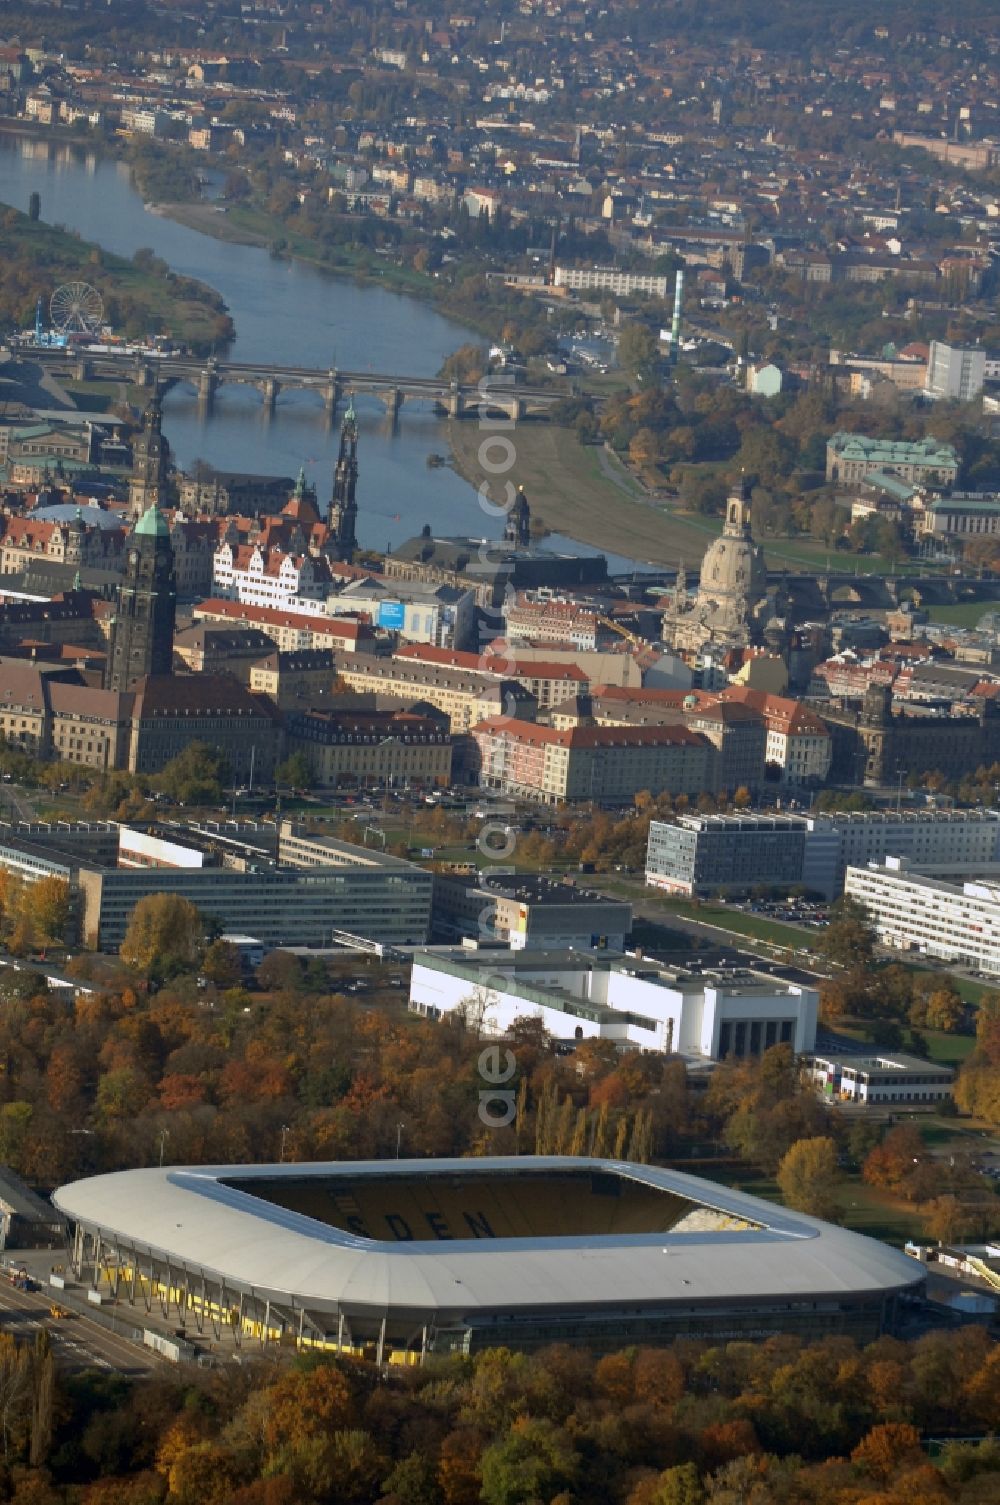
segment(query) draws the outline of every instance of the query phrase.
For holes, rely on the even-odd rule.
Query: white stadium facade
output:
[[[52,1199],[71,1224],[73,1272],[102,1299],[153,1309],[201,1331],[224,1324],[241,1341],[297,1343],[399,1363],[418,1363],[427,1353],[472,1352],[494,1346],[527,1349],[564,1341],[607,1352],[633,1344],[663,1344],[677,1337],[753,1338],[779,1331],[848,1333],[864,1339],[895,1328],[901,1304],[921,1293],[925,1271],[914,1260],[873,1240],[684,1173],[622,1162],[566,1157],[464,1159],[143,1169],[91,1177],[60,1188]]]

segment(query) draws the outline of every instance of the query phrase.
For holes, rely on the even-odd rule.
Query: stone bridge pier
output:
[[[335,417],[341,398],[341,387],[338,373],[336,368],[331,368],[328,373],[328,381],[322,391],[327,418],[332,422]]]
[[[450,418],[461,418],[468,414],[503,413],[510,422],[515,423],[525,416],[526,406],[524,399],[509,391],[490,391],[484,397],[477,389],[464,392],[454,383],[441,401]]]
[[[211,413],[218,384],[218,377],[214,361],[210,361],[198,375],[197,388],[199,408],[200,412],[206,416]]]
[[[273,376],[265,379],[261,387],[265,412],[273,416],[278,396],[281,390],[281,383]]]

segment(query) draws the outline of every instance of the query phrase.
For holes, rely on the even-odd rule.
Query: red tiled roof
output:
[[[719,700],[740,703],[763,716],[769,728],[787,734],[792,733],[830,736],[829,729],[815,713],[796,699],[742,686],[731,686],[719,692]]]
[[[451,668],[490,672],[490,667],[485,657],[475,653],[465,652],[418,643],[402,644],[396,651],[393,657],[420,661]]]
[[[650,727],[608,727],[588,726],[560,729],[506,717],[487,718],[471,728],[471,735],[501,733],[516,741],[540,746],[549,745],[570,748],[627,748],[663,745],[682,745],[704,747],[705,741],[699,734],[680,724]]]
[[[232,676],[198,674],[187,676],[162,676],[148,677],[140,681],[135,693],[135,714],[138,720],[154,716],[212,715],[266,717],[273,719],[277,714],[272,702],[265,696],[252,693]]]
[[[340,637],[346,641],[356,642],[367,624],[357,620],[283,610],[279,608],[255,606],[219,598],[211,598],[200,602],[193,614],[200,619],[216,617],[231,620],[238,620],[249,625],[265,623],[274,626],[280,626]]]

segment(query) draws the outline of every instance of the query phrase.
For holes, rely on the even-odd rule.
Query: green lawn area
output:
[[[984,1148],[984,1140],[992,1140],[994,1148],[1000,1141],[1000,1130],[980,1119],[964,1118],[960,1120],[934,1117],[920,1120],[919,1125],[921,1134],[926,1144],[936,1151],[955,1149],[980,1155]]]
[[[922,1030],[922,1034],[927,1042],[931,1061],[958,1067],[974,1049],[975,1039],[970,1035],[951,1034],[939,1030]],[[836,1033],[861,1042],[867,1042],[868,1038],[862,1020],[838,1021],[835,1027]]]
[[[922,1237],[922,1219],[917,1209],[879,1189],[866,1185],[857,1174],[847,1178],[841,1193],[844,1226],[901,1247],[908,1239]]]
[[[951,1034],[935,1030],[926,1030],[922,1032],[927,1040],[932,1060],[938,1063],[957,1066],[966,1059],[975,1047],[975,1038],[971,1035]]]
[[[687,904],[682,901],[669,901],[667,907],[673,912],[708,925],[712,925],[739,935],[745,935],[777,946],[797,948],[806,947],[811,951],[814,947],[816,932],[805,928],[724,906],[705,903],[699,905]]]
[[[985,993],[996,990],[996,984],[976,980],[950,973],[951,980],[960,996],[968,1003],[978,1005]]]
[[[981,599],[983,600],[961,602],[953,604],[928,607],[928,617],[931,622],[955,626],[974,627],[983,614],[1000,606],[1000,599]]]
[[[909,1239],[922,1235],[921,1217],[916,1208],[862,1182],[857,1173],[845,1177],[840,1196],[843,1225],[852,1230],[900,1247]],[[776,1182],[754,1167],[724,1163],[714,1168],[710,1162],[698,1164],[696,1174],[783,1206],[783,1199]]]
[[[64,388],[78,409],[96,412],[107,412],[117,393],[118,383],[89,381],[85,382],[63,382]]]
[[[606,882],[602,880],[601,887],[635,899],[641,896],[642,902],[662,908],[665,914],[674,914],[688,920],[717,927],[733,934],[745,936],[773,945],[795,949],[805,946],[813,950],[818,932],[803,927],[709,902],[696,903],[681,897],[662,895],[637,883],[617,882]]]

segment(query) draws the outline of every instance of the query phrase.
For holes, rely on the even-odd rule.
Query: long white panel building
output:
[[[881,944],[962,965],[989,975],[1000,975],[1000,868],[991,875],[955,881],[913,868],[907,859],[890,857],[881,864],[848,868],[845,881],[845,893],[863,905]]]

